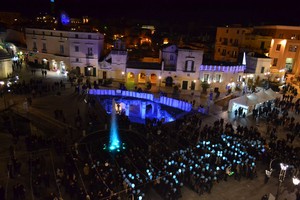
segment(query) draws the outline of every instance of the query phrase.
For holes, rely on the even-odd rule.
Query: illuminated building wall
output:
[[[99,66],[98,61],[102,51],[103,47],[104,38],[103,34],[97,33],[85,32],[63,31],[56,30],[38,29],[26,28],[26,38],[27,50],[30,54],[29,61],[35,62],[36,59],[38,63],[42,63],[45,59],[49,66],[50,70],[56,70],[53,63],[64,63],[66,70],[77,69],[83,74],[86,72],[87,67],[93,68],[91,75],[96,77],[99,74],[97,74]],[[60,69],[58,66],[58,70]]]
[[[100,62],[99,77],[103,78],[105,73],[107,78],[113,78],[114,80],[118,80],[120,81],[125,80],[126,67],[127,59],[127,50],[124,42],[120,40],[116,40],[114,43],[113,48],[110,52],[108,56],[103,60],[105,61]]]
[[[267,35],[271,36],[272,38],[268,56],[272,58],[271,69],[273,72],[281,75],[283,70],[290,72],[294,74],[299,75],[300,59],[299,61],[300,35],[300,26],[288,26],[275,25],[271,26],[258,26],[253,28],[255,28],[254,32],[258,34]]]
[[[215,44],[214,60],[216,61],[220,61],[236,63],[238,62],[238,56],[240,52],[240,48],[243,43],[244,43],[246,35],[247,34],[252,32],[252,28],[246,28],[238,26],[227,26],[223,27],[217,27],[216,37]]]
[[[264,54],[272,59],[271,67],[270,71],[274,73],[279,73],[279,71],[285,70],[297,75],[300,73],[300,61],[299,57],[300,39],[300,26],[267,25],[268,26],[256,26],[251,28],[241,27],[218,27],[216,37],[214,59],[219,61],[238,62],[236,54],[243,52],[252,52]]]
[[[0,79],[8,78],[7,77],[7,75],[12,73],[13,72],[12,67],[12,59],[8,57],[7,58],[3,58],[2,55],[2,53],[0,52]],[[0,50],[1,51],[1,48]]]

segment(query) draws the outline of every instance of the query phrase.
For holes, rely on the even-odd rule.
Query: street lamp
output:
[[[297,177],[294,176],[292,179],[294,185],[299,185],[300,181]]]
[[[125,84],[125,72],[123,71],[121,72],[122,76],[122,79]]]
[[[280,163],[281,171],[280,169],[279,178],[279,182],[277,190],[276,198],[274,199],[278,200],[280,194],[280,190],[282,183],[284,180],[286,175],[286,171],[289,166],[289,165],[282,163]]]
[[[160,92],[161,82],[162,77],[161,76],[157,77],[159,78],[159,90]]]

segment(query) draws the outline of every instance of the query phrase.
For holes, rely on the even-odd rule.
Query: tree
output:
[[[207,94],[207,89],[210,88],[210,84],[207,83],[207,81],[203,81],[202,83],[201,81],[202,93],[203,94]]]

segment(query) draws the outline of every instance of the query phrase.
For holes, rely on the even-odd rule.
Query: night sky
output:
[[[172,23],[183,22],[188,20],[205,24],[217,25],[232,24],[255,25],[266,25],[270,24],[287,25],[300,25],[300,17],[297,10],[297,0],[287,1],[289,6],[279,6],[273,1],[267,2],[263,0],[254,0],[250,1],[242,0],[209,0],[205,1],[201,0],[186,0],[182,1],[176,0],[150,0],[146,1],[140,0],[79,0],[55,0],[56,6],[56,11],[66,11],[72,17],[78,17],[85,15],[101,18],[129,18],[151,20],[161,20]],[[10,0],[0,7],[0,11],[18,11],[27,16],[35,16],[40,12],[50,12],[50,0]]]

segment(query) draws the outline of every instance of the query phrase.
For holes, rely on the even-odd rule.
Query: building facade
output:
[[[269,53],[269,57],[271,57],[272,61],[271,70],[276,73],[283,71],[283,70],[296,75],[299,75],[300,63],[299,59],[300,31],[300,27],[296,26],[281,26],[275,25],[273,26],[264,26],[254,27],[254,33],[262,35],[267,35],[272,37]]]
[[[76,70],[80,75],[98,77],[99,60],[102,52],[104,40],[104,35],[97,32],[94,33],[90,32],[78,32],[68,31],[52,30],[40,29],[26,28],[25,35],[26,33],[26,40],[28,55],[28,61],[40,66],[43,68],[64,73],[67,71]]]
[[[241,52],[240,49],[245,40],[247,34],[251,33],[253,29],[251,28],[246,28],[238,26],[233,26],[231,27],[228,26],[224,27],[217,27],[216,37],[215,44],[214,60],[217,61],[236,63],[238,62],[239,53]]]

